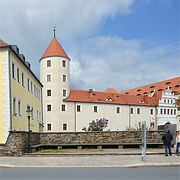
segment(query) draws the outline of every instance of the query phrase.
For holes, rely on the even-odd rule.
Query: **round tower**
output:
[[[69,96],[70,92],[70,59],[55,37],[54,37],[47,49],[43,55],[40,60],[40,80],[43,85],[42,93],[43,103],[43,116],[44,128],[44,132],[49,131],[57,131],[57,132],[62,130],[62,126],[60,114],[60,107],[63,102],[63,99],[67,98]]]

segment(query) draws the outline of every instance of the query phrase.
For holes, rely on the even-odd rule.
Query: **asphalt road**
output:
[[[129,179],[138,180],[179,180],[180,178],[180,167],[143,167],[141,168],[0,168],[0,180],[48,180],[83,180],[131,180]]]

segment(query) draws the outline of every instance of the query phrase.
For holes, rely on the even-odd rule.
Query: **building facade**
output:
[[[85,90],[70,89],[70,59],[55,37],[54,38],[40,60],[40,79],[43,85],[43,103],[44,125],[44,132],[63,132],[61,131],[77,132],[82,131],[83,128],[88,126],[91,121],[96,119],[105,118],[109,120],[107,131],[109,129],[113,131],[132,129],[137,129],[141,128],[142,121],[146,121],[148,129],[149,128],[157,129],[159,125],[169,122],[178,125],[179,121],[176,117],[177,113],[177,107],[174,106],[175,99],[179,93],[179,87],[176,82],[167,82],[175,87],[176,91],[171,87],[168,89],[166,88],[155,93],[155,89],[152,89],[153,85],[151,85],[150,93],[132,94],[125,92],[118,92],[110,87],[106,92],[93,91],[93,89]],[[164,99],[166,99],[166,103],[164,103]],[[163,113],[167,111],[167,114]]]
[[[27,106],[30,106],[32,111],[31,116],[31,122],[30,129],[35,132],[43,131],[42,130],[42,85],[38,79],[33,73],[30,68],[30,63],[26,61],[23,54],[19,54],[19,48],[15,45],[10,45],[0,40],[0,143],[5,143],[9,133],[9,131],[28,131],[28,122],[26,110],[27,110]]]

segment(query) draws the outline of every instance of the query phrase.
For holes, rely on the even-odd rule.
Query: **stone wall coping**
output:
[[[31,132],[31,134],[87,134],[102,133],[121,133],[125,132],[123,133],[130,132],[142,132],[141,130],[137,130],[135,131],[100,131],[86,132]],[[30,132],[24,131],[8,131],[11,133],[28,133]],[[165,132],[165,130],[147,130],[147,132]]]

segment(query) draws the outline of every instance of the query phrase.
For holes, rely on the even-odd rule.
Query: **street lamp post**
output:
[[[27,112],[28,126],[28,153],[31,153],[31,149],[30,138],[30,132],[31,134],[30,127],[30,120],[32,109],[31,111],[29,104],[27,107],[27,111],[25,112]]]

